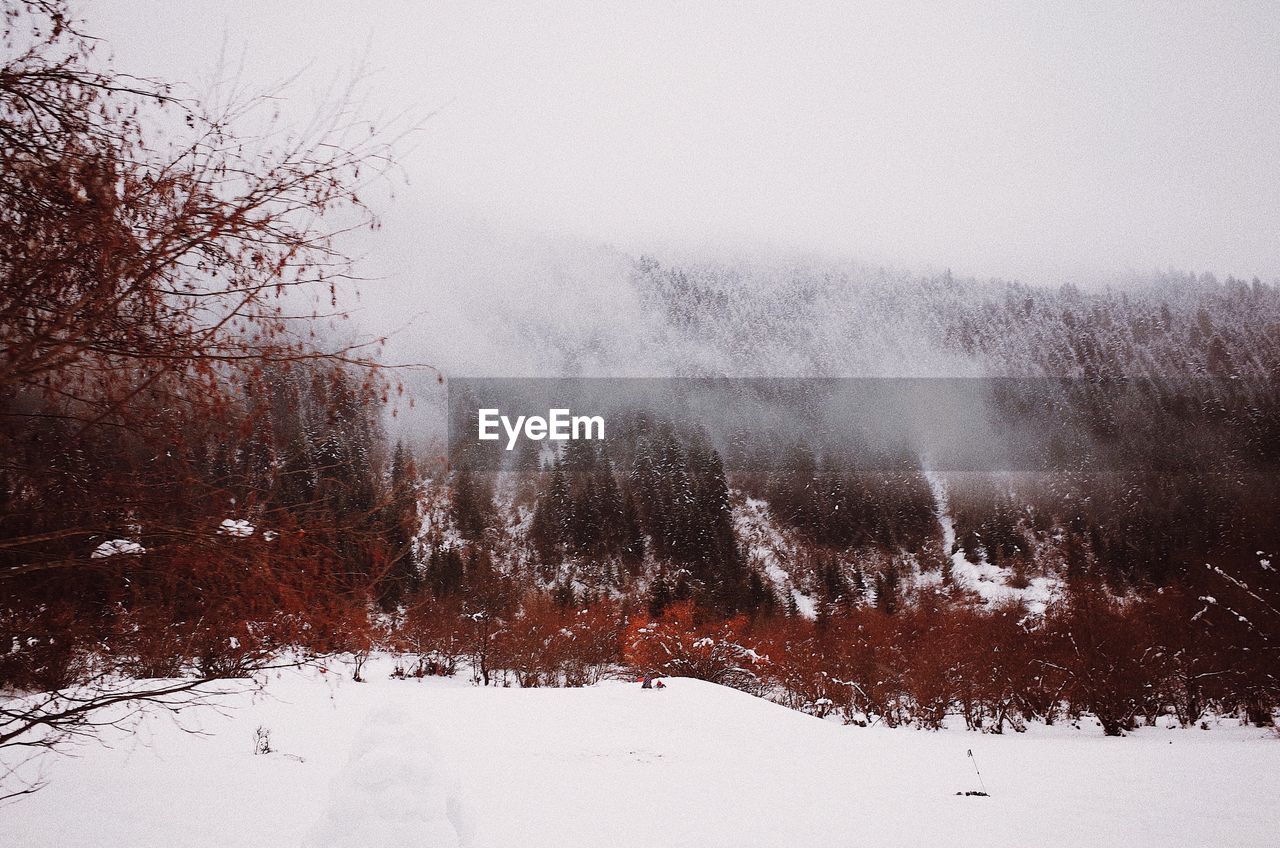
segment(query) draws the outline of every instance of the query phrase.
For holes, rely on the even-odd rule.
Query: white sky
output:
[[[1280,2],[777,3],[609,2],[554,3],[160,2],[101,0],[83,7],[93,30],[110,41],[119,68],[193,81],[208,78],[222,48],[244,55],[246,80],[269,82],[306,66],[309,79],[324,79],[364,58],[377,75],[374,109],[439,109],[406,166],[412,182],[388,216],[424,216],[414,226],[435,227],[442,209],[512,227],[605,242],[636,252],[656,243],[685,247],[762,242],[844,254],[874,262],[1054,282],[1165,268],[1280,278]]]

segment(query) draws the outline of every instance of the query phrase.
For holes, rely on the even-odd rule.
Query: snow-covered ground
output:
[[[1280,822],[1280,740],[1271,732],[1225,723],[1209,731],[1149,728],[1123,739],[1104,738],[1096,727],[1033,727],[1026,733],[999,737],[952,730],[937,732],[852,727],[813,718],[738,692],[692,680],[674,679],[660,692],[616,681],[585,689],[482,689],[451,680],[391,681],[385,659],[370,664],[367,684],[353,683],[342,668],[282,672],[259,694],[236,695],[224,710],[189,714],[183,724],[206,735],[185,733],[165,717],[148,718],[133,734],[113,734],[110,749],[89,744],[48,763],[46,789],[0,808],[0,844],[17,848],[177,848],[253,846],[466,846],[491,848],[852,845],[881,846],[1274,846]],[[266,726],[276,754],[254,755],[254,730]],[[958,797],[955,792],[978,789],[975,761],[991,797]]]
[[[937,473],[926,471],[925,475],[932,490],[943,537],[944,550],[949,552],[952,576],[957,584],[974,592],[985,602],[992,605],[1019,600],[1034,614],[1041,615],[1063,588],[1061,579],[1042,575],[1031,578],[1023,589],[1010,585],[1012,574],[1009,570],[993,565],[983,558],[976,562],[969,560],[964,550],[953,551],[957,537],[949,505],[945,481]]]

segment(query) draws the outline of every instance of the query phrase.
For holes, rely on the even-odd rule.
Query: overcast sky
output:
[[[197,82],[208,77],[222,48],[244,56],[246,80],[265,83],[306,67],[309,80],[323,79],[365,58],[377,76],[374,109],[438,110],[405,166],[412,182],[389,217],[456,214],[529,231],[563,234],[637,251],[653,243],[690,247],[750,243],[813,248],[876,262],[1049,282],[1169,267],[1280,279],[1280,2],[937,3],[871,2],[746,4],[581,2],[561,3],[155,2],[112,0],[83,5],[93,31],[107,37],[120,68]]]

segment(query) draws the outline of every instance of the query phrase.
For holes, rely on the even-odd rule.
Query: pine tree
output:
[[[655,576],[650,588],[650,594],[648,606],[649,615],[656,619],[660,617],[673,600],[671,592],[666,580],[665,572],[659,571]]]
[[[551,469],[545,491],[539,495],[530,530],[530,539],[543,562],[551,562],[564,555],[566,546],[571,540],[571,526],[573,515],[573,507],[568,482],[560,463],[556,462]]]
[[[398,441],[393,452],[390,479],[391,492],[384,510],[384,523],[391,561],[380,591],[379,599],[384,608],[390,610],[398,603],[418,589],[421,583],[420,565],[416,548],[416,538],[420,521],[416,483],[416,470],[412,459],[403,443]]]
[[[462,588],[464,577],[464,567],[460,552],[455,548],[443,549],[437,546],[432,548],[428,558],[426,569],[426,581],[437,599],[444,598],[457,592]]]
[[[574,506],[573,533],[574,550],[579,556],[594,557],[603,553],[604,522],[599,498],[595,483],[591,478],[587,478],[579,487]]]
[[[876,606],[887,615],[893,615],[898,611],[900,599],[900,573],[896,563],[890,563],[876,578]]]
[[[452,509],[454,520],[460,533],[468,540],[476,541],[482,538],[486,530],[495,525],[496,515],[491,486],[486,479],[472,469],[469,464],[465,464],[456,471],[453,483]]]
[[[622,522],[620,536],[620,550],[624,563],[633,568],[639,566],[644,560],[646,549],[645,537],[641,527],[635,499],[629,490],[624,501]]]
[[[626,510],[621,490],[614,475],[612,464],[608,457],[602,455],[595,479],[595,486],[600,523],[599,537],[595,549],[597,554],[614,558],[622,554],[626,538]]]

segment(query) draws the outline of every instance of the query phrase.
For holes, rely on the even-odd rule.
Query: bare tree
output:
[[[319,379],[355,369],[354,386],[327,394],[349,405],[385,400],[386,382],[376,367],[377,342],[324,346],[316,323],[342,315],[339,291],[356,280],[353,260],[339,248],[344,234],[378,224],[364,197],[389,176],[396,140],[356,115],[354,87],[344,88],[307,126],[291,127],[275,116],[276,92],[254,94],[232,85],[205,98],[178,95],[170,85],[113,71],[61,0],[3,0],[0,40],[0,502],[0,642],[20,641],[61,654],[24,678],[0,661],[0,747],[46,747],[115,720],[123,705],[159,704],[178,709],[202,700],[209,681],[270,666],[288,644],[299,603],[330,584],[301,586],[269,563],[285,551],[220,538],[214,504],[227,502],[226,464],[246,464],[270,405],[256,402],[266,370],[304,366]],[[181,679],[133,681],[77,645],[118,641],[142,631],[157,643],[127,652],[145,670],[189,675]],[[329,574],[340,572],[351,543],[335,532],[285,538],[294,555],[330,562]],[[200,568],[198,608],[167,609],[165,567]],[[311,505],[297,499],[282,507],[264,495],[255,508],[288,529]],[[236,622],[269,620],[271,636],[248,643],[236,637]],[[132,624],[92,633],[90,607]],[[343,506],[348,514],[376,514],[385,506],[368,496]],[[282,475],[279,457],[259,458],[257,466]],[[358,580],[338,586],[359,602]],[[249,585],[261,592],[251,603],[244,598]],[[166,631],[186,644],[164,644]],[[204,654],[192,640],[208,635]]]

